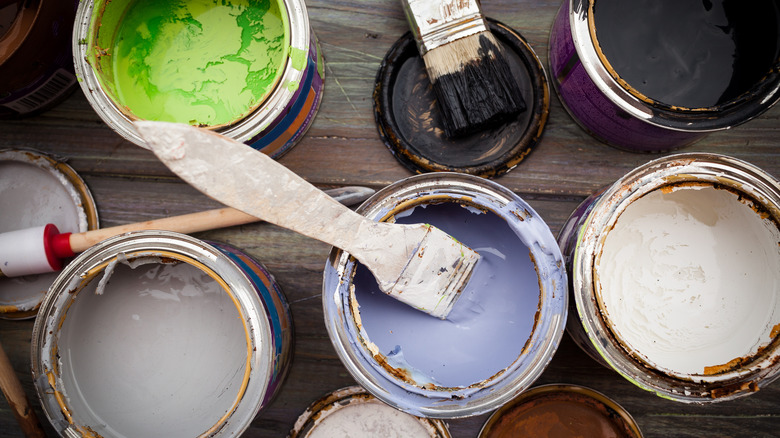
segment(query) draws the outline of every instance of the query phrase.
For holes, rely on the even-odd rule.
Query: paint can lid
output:
[[[507,60],[527,105],[526,110],[520,113],[516,119],[499,126],[459,138],[448,138],[444,135],[441,118],[424,65],[411,32],[404,34],[388,51],[378,70],[373,96],[375,117],[381,139],[397,159],[406,167],[416,173],[439,171],[461,172],[489,178],[499,176],[514,168],[532,151],[540,139],[549,114],[549,86],[542,64],[526,40],[518,33],[506,25],[488,18],[489,29],[504,46]]]
[[[310,405],[298,419],[289,434],[287,438],[311,438],[335,436],[369,438],[373,437],[438,438],[452,438],[445,423],[441,420],[417,417],[395,409],[375,398],[360,386],[355,385],[332,391]]]
[[[552,429],[557,431],[570,430],[574,436],[604,436],[609,431],[609,436],[632,438],[641,438],[642,434],[637,424],[628,412],[613,400],[592,389],[576,385],[564,384],[548,384],[533,388],[523,393],[494,412],[484,424],[478,438],[495,438],[519,436],[546,436],[545,432]],[[576,430],[569,429],[573,424]]]

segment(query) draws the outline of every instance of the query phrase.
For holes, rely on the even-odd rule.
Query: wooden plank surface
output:
[[[279,161],[314,184],[324,187],[359,184],[379,188],[412,174],[396,161],[379,139],[374,122],[371,94],[378,65],[388,49],[408,28],[397,0],[308,0],[307,4],[312,27],[319,39],[325,59],[326,84],[320,111],[303,141]],[[31,148],[53,154],[69,162],[85,179],[96,199],[102,227],[190,212],[219,206],[176,178],[148,152],[124,140],[102,122],[78,89],[68,100],[41,115],[26,119],[0,121],[0,148]],[[298,415],[311,403],[326,392],[355,383],[334,352],[324,326],[320,294],[322,270],[329,247],[269,224],[253,224],[201,233],[197,237],[234,244],[264,263],[275,276],[291,304],[296,336],[292,369],[278,398],[254,420],[245,437],[283,437],[289,431]],[[595,363],[565,336],[561,346],[537,384],[560,382],[584,385],[605,393],[624,406],[637,420],[646,437],[780,437],[780,383],[741,400],[704,406],[689,406],[659,398],[630,384],[616,373]],[[662,156],[623,152],[596,142],[573,122],[553,94],[550,118],[540,145],[516,169],[495,180],[521,195],[540,213],[555,234],[582,199],[646,161]],[[776,107],[742,126],[713,134],[679,152],[701,151],[727,154],[757,164],[776,177],[780,176],[780,108]],[[549,29],[560,2],[549,0],[518,1],[483,0],[484,12],[518,30],[529,42],[546,67]],[[32,321],[0,321],[0,340],[40,418],[44,420],[30,376],[30,340]],[[447,421],[453,437],[475,437],[487,415]],[[0,402],[0,437],[22,436],[5,401]]]

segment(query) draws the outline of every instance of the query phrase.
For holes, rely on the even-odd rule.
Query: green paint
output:
[[[289,57],[291,62],[291,66],[295,69],[301,71],[306,67],[307,61],[307,51],[294,47],[290,47]]]
[[[103,82],[119,104],[141,119],[166,121],[214,126],[234,122],[247,114],[271,92],[282,73],[288,42],[285,17],[281,15],[278,0],[199,0],[179,1],[136,0],[125,3],[114,1],[107,3],[102,22],[104,33],[107,22],[118,23],[109,45],[101,41],[109,38],[104,34],[97,37],[98,45],[93,59],[103,68]],[[104,56],[99,47],[111,47]]]
[[[289,81],[286,86],[287,90],[291,92],[295,92],[299,87],[300,84],[299,81],[295,80],[291,81]]]

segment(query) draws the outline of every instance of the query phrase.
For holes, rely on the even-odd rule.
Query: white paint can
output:
[[[568,329],[577,342],[596,359],[607,364],[638,386],[679,402],[700,403],[727,400],[751,394],[780,376],[780,192],[778,180],[751,164],[721,155],[696,153],[668,156],[639,167],[579,206],[558,236],[570,270],[576,317],[569,320]]]
[[[113,437],[156,436],[176,437],[240,435],[279,389],[288,369],[292,339],[292,326],[286,300],[270,275],[259,264],[235,248],[220,244],[210,244],[182,234],[160,231],[147,231],[116,236],[90,248],[68,265],[56,279],[41,308],[33,329],[32,350],[33,376],[44,413],[62,436]]]
[[[53,223],[62,232],[80,233],[98,228],[98,215],[96,205],[86,184],[70,166],[54,158],[29,150],[8,149],[0,151],[0,224],[0,234]],[[33,318],[37,311],[47,290],[57,275],[52,273],[10,278],[0,278],[0,318],[9,319]]]
[[[451,438],[445,422],[439,420],[417,417],[392,408],[374,397],[360,386],[352,386],[333,391],[310,405],[304,413],[300,415],[287,438]]]

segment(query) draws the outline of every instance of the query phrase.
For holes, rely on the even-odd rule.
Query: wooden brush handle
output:
[[[39,423],[37,418],[26,397],[20,382],[17,377],[8,358],[0,344],[0,387],[13,413],[25,436],[29,438],[45,438],[45,435]]]
[[[84,232],[70,235],[70,245],[73,252],[78,253],[107,238],[132,231],[151,230],[166,230],[186,234],[255,222],[260,219],[232,208],[222,208],[207,211],[123,225]]]

